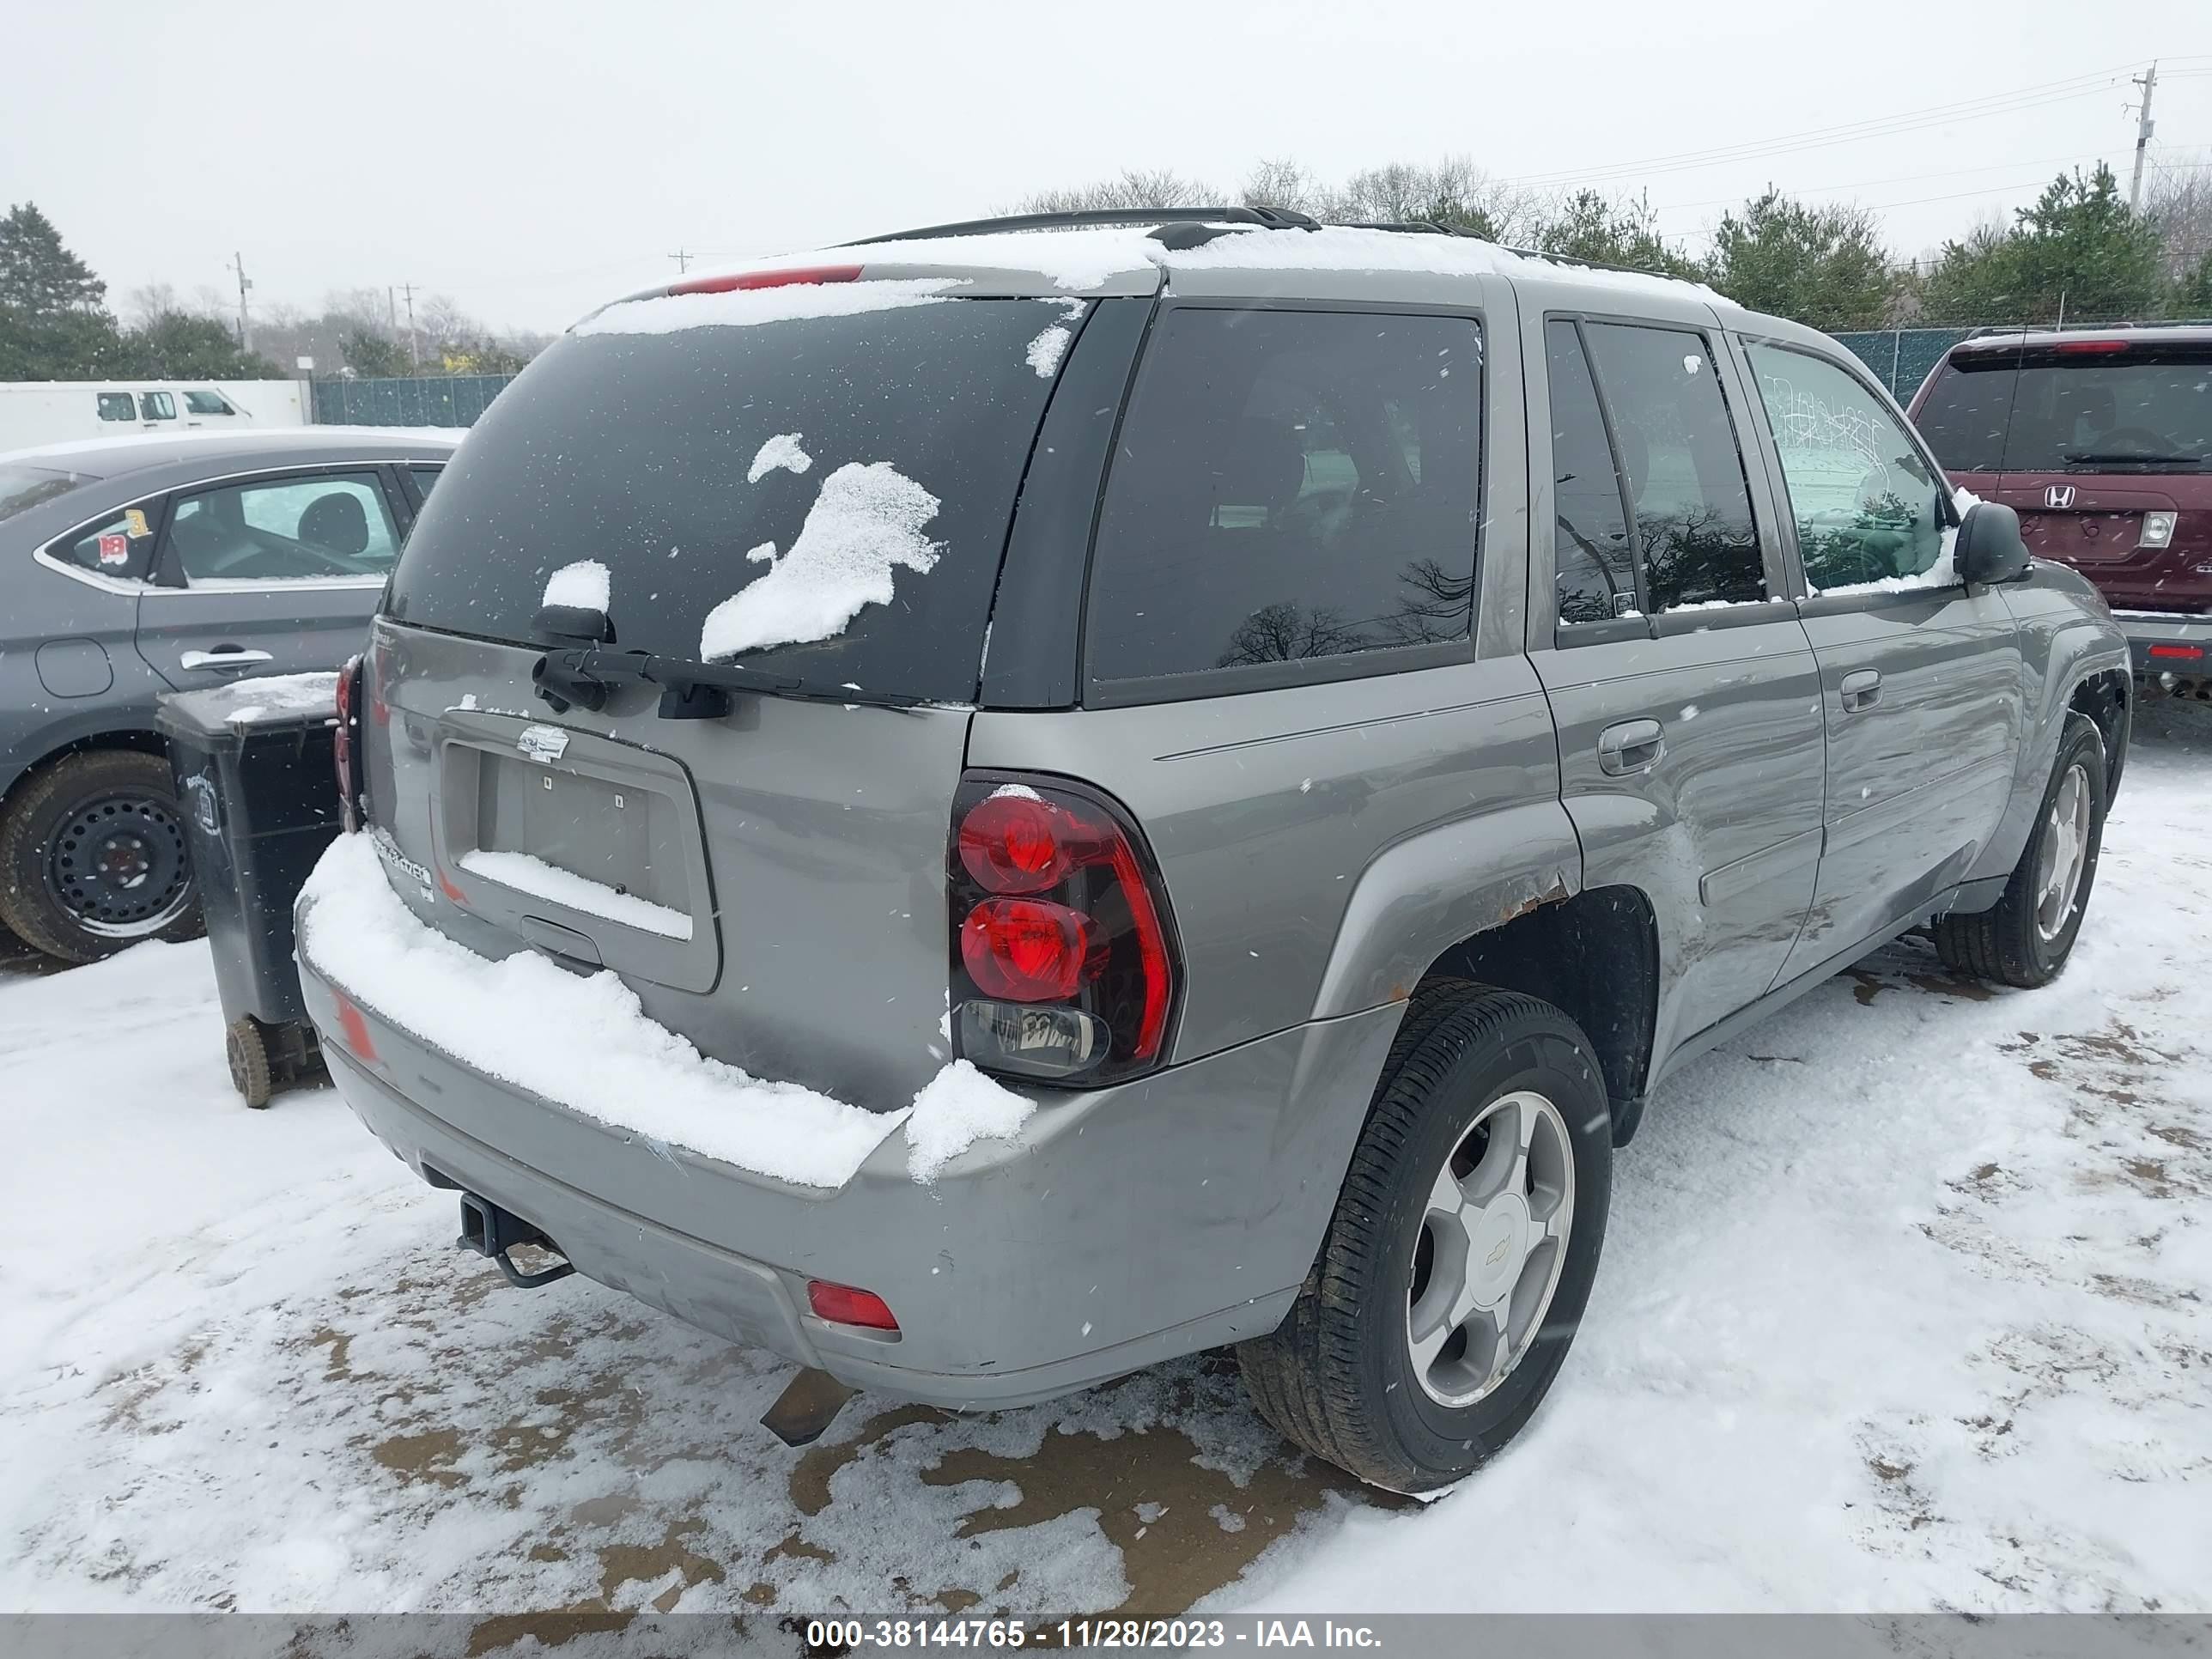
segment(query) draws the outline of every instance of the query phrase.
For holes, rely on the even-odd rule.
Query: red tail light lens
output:
[[[1028,899],[989,899],[972,908],[961,931],[962,957],[969,975],[985,994],[1024,1002],[1054,1001],[1068,999],[1103,966],[1104,951],[1092,952],[1093,924],[1091,917],[1056,902]]]
[[[2206,653],[2202,647],[2186,645],[2154,643],[2149,647],[2148,654],[2154,659],[2166,659],[2195,660],[2203,659]]]
[[[1176,958],[1164,893],[1148,851],[1126,813],[1088,789],[1056,781],[970,776],[957,795],[949,866],[957,1035],[961,1054],[985,1069],[1071,1083],[1109,1081],[1152,1066],[1164,1057],[1176,986]]]
[[[873,1292],[824,1281],[809,1280],[807,1287],[810,1305],[816,1316],[826,1322],[893,1332],[900,1330],[896,1321],[883,1299]]]
[[[669,296],[758,289],[786,286],[847,283],[860,280],[863,270],[860,265],[785,269],[707,276],[672,284],[666,290]]]
[[[349,832],[361,827],[362,815],[356,783],[357,746],[362,698],[363,659],[357,653],[348,659],[339,672],[337,683],[334,763],[343,829]]]
[[[957,841],[961,860],[969,876],[988,891],[1001,894],[1029,893],[1047,890],[1064,879],[1071,866],[1072,848],[1082,834],[1068,812],[1022,786],[1006,786],[978,804],[961,821]]]

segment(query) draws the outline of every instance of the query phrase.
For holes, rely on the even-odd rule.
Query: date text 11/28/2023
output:
[[[809,1653],[841,1653],[886,1649],[1018,1649],[1152,1648],[1176,1650],[1243,1647],[1256,1649],[1327,1648],[1378,1650],[1384,1644],[1371,1624],[1297,1618],[1191,1619],[966,1619],[890,1617],[809,1620],[804,1629]]]

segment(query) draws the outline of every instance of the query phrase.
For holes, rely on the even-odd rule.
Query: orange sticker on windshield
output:
[[[131,507],[125,511],[125,532],[130,538],[141,538],[149,536],[151,532],[143,511],[140,508]]]

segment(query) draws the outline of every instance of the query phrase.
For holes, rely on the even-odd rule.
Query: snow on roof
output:
[[[879,243],[835,250],[811,249],[747,261],[746,270],[802,269],[838,261],[869,267],[945,266],[966,270],[1036,271],[1065,291],[1102,289],[1138,272],[1217,269],[1412,271],[1450,275],[1538,277],[1617,289],[1657,284],[1671,294],[1712,300],[1723,298],[1705,284],[1649,274],[1605,270],[1510,250],[1478,238],[1331,227],[1312,231],[1236,228],[1197,247],[1172,251],[1151,236],[1149,228],[1139,226],[1017,231]],[[766,289],[755,293],[790,294],[791,289]]]

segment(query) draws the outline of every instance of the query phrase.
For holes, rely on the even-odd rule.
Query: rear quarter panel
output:
[[[7,596],[0,609],[0,797],[4,797],[27,772],[56,752],[93,738],[153,732],[156,696],[165,688],[132,647],[137,599],[130,592],[82,581],[35,562],[31,541],[18,537],[0,551],[0,588]]]
[[[2010,801],[1996,834],[1969,878],[1978,878],[2002,874],[2016,865],[2027,840],[2053,765],[2070,699],[2085,681],[2112,670],[2127,676],[2131,660],[2126,640],[2087,579],[2065,566],[2038,560],[2027,580],[1996,589],[2016,621],[2022,664],[2023,739]]]
[[[1579,883],[1580,854],[1558,793],[1557,750],[1548,707],[1526,658],[1517,657],[1348,682],[1118,709],[977,714],[970,734],[969,764],[1078,776],[1115,795],[1142,825],[1160,865],[1183,950],[1182,1002],[1172,1054],[1180,1062],[1301,1023],[1404,999],[1437,953],[1540,896],[1563,896]]]

